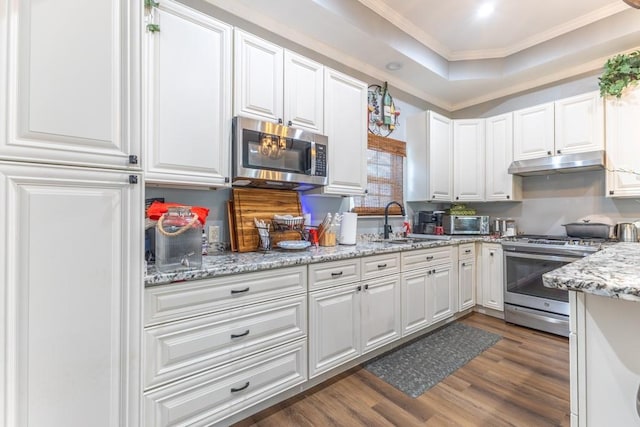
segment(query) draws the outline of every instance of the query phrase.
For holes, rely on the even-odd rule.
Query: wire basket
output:
[[[275,217],[272,221],[276,230],[302,230],[304,226],[304,217],[281,218]]]

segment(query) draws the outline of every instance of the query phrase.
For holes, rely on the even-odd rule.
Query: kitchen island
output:
[[[640,270],[640,243],[618,243],[590,256],[545,274],[543,278],[545,286],[569,290],[570,309],[571,407],[571,426],[587,427],[607,425],[640,426],[640,418],[636,404],[640,381],[640,335],[638,331],[640,322]]]

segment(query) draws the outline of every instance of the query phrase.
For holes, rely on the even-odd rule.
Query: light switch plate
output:
[[[220,234],[219,226],[214,225],[210,225],[208,229],[208,241],[210,244],[217,243],[220,241],[220,237],[219,232]]]

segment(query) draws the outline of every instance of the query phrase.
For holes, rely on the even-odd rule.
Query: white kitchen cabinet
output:
[[[360,338],[361,334],[360,307],[360,293],[363,287],[359,282],[322,290],[310,292],[308,297],[309,309],[309,377],[312,378],[357,357],[361,353]]]
[[[7,64],[3,64],[0,74],[2,101],[1,120],[5,120],[4,109],[6,105],[6,130],[0,138],[0,159],[19,161],[128,169],[139,169],[140,143],[140,101],[138,93],[140,60],[141,2],[132,3],[124,0],[109,0],[98,2],[89,2],[82,0],[62,0],[58,1],[20,1],[4,2],[2,16],[10,17],[9,24],[1,28],[0,40],[7,40],[1,49],[8,52]]]
[[[324,85],[324,69],[323,65],[239,29],[235,29],[235,45],[234,114],[251,118],[276,122],[318,133],[324,133],[324,113],[323,109]]]
[[[600,94],[596,91],[556,101],[554,106],[555,114],[555,155],[601,150],[605,149],[604,132],[604,105]]]
[[[320,194],[348,196],[353,195],[363,195],[366,191],[367,177],[367,87],[365,83],[339,72],[325,68],[325,88],[324,109],[325,131],[329,141],[328,150],[328,185],[312,191]]]
[[[571,317],[575,322],[575,333],[572,338],[577,342],[571,346],[571,360],[576,362],[572,367],[571,396],[572,415],[579,421],[573,427],[594,427],[607,425],[624,426],[634,426],[640,424],[640,417],[636,408],[636,398],[640,384],[640,339],[634,326],[640,324],[640,313],[637,302],[588,294],[571,292],[577,298],[570,298],[571,308]],[[577,371],[577,379],[573,376]]]
[[[406,121],[407,151],[407,182],[406,201],[452,201],[453,187],[453,129],[451,120],[432,111],[425,111],[409,117]]]
[[[482,296],[482,306],[499,311],[504,311],[503,254],[502,248],[500,244],[488,243],[483,243],[481,252]]]
[[[600,150],[604,150],[604,110],[598,91],[584,94],[520,110],[514,112],[514,161],[539,158],[555,155],[560,155]]]
[[[401,290],[399,273],[371,281],[363,281],[361,300],[361,353],[365,353],[397,339],[401,338]]]
[[[514,161],[545,157],[554,154],[554,103],[547,103],[515,111],[513,114],[514,126]]]
[[[453,193],[455,202],[485,201],[485,119],[466,119],[464,120],[453,120],[453,185],[454,189]]]
[[[461,244],[458,248],[459,251],[458,260],[458,312],[475,307],[476,302],[476,273],[475,250],[475,244],[471,243],[472,244]]]
[[[606,177],[607,197],[640,197],[640,144],[640,120],[640,87],[636,87],[626,91],[621,98],[608,97],[606,101],[606,155],[607,173]]]
[[[143,189],[141,183],[132,183],[141,176],[123,171],[0,162],[0,234],[4,243],[0,247],[0,322],[3,326],[0,344],[0,394],[4,402],[0,407],[0,420],[11,426],[92,426],[115,427],[140,425],[140,346],[142,327],[142,224]]]
[[[176,184],[213,187],[229,185],[231,122],[232,27],[206,15],[172,0],[166,0],[150,10],[148,21],[160,25],[160,31],[154,32],[147,31],[145,35],[144,90],[145,123],[144,132],[146,143],[145,181],[153,183]]]
[[[513,161],[513,113],[508,113],[485,119],[486,141],[485,180],[485,197],[486,201],[519,201],[522,197],[522,177],[508,173],[508,169]]]
[[[453,316],[458,308],[457,275],[453,268],[452,247],[419,250],[402,253],[401,293],[402,301],[402,334],[405,336],[446,318]]]

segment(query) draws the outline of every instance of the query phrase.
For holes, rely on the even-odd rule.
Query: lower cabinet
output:
[[[352,283],[309,293],[309,374],[312,378],[376,348],[400,338],[400,283],[398,274],[370,281]]]
[[[457,285],[451,262],[450,264],[439,265],[432,268],[416,270],[402,274],[402,335],[404,336],[452,316],[457,312],[456,289]]]
[[[155,427],[180,425],[207,426],[223,423],[225,419],[307,380],[307,277],[305,265],[274,270],[240,274],[184,283],[149,287],[145,289],[145,321],[143,354],[144,364],[144,426]]]
[[[458,291],[459,296],[458,303],[458,312],[475,307],[476,302],[476,273],[475,250],[475,244],[473,243],[460,245],[458,249],[459,258],[458,265]]]
[[[482,306],[500,311],[504,311],[503,254],[502,248],[500,244],[488,243],[483,243],[481,252],[482,288]]]

